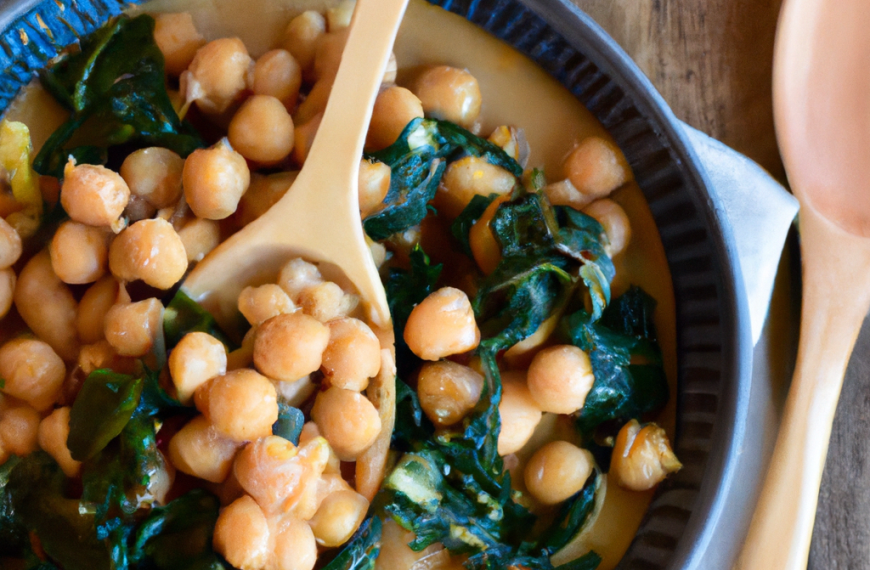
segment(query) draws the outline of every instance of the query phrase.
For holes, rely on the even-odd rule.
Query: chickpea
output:
[[[284,196],[298,176],[298,172],[282,172],[265,176],[258,174],[252,174],[249,189],[243,194],[235,214],[240,226],[245,226],[261,216]],[[297,137],[300,129],[296,129]]]
[[[436,207],[450,218],[454,218],[459,215],[472,199],[476,195],[488,196],[495,193],[501,196],[510,194],[516,183],[516,178],[509,172],[488,162],[483,157],[467,156],[448,165],[440,184],[436,197]]]
[[[654,424],[640,425],[637,420],[632,419],[622,427],[617,436],[612,455],[610,473],[621,487],[634,491],[644,491],[652,488],[665,479],[667,475],[680,470],[682,466],[671,448],[670,443],[664,429]]]
[[[407,322],[404,333],[404,339],[414,354],[423,359],[434,361],[446,356],[466,352],[476,347],[480,340],[480,332],[476,324],[470,301],[463,291],[450,287],[444,287],[432,293],[412,310]]]
[[[501,429],[498,440],[498,454],[504,456],[517,452],[529,441],[542,417],[541,410],[529,391],[525,383],[524,374],[517,372],[502,373],[502,398],[498,408],[501,422]]]
[[[359,178],[359,205],[362,218],[366,217],[381,207],[390,187],[391,177],[391,168],[383,162],[371,162],[364,159],[360,161]]]
[[[186,160],[183,171],[183,182],[186,200],[194,214],[201,218],[219,220],[228,217],[235,211],[242,196],[250,185],[250,172],[244,157],[230,147],[226,140],[210,148],[196,150]]]
[[[294,407],[303,407],[312,394],[319,388],[311,380],[311,376],[309,375],[292,382],[272,381],[275,387],[280,401]]]
[[[288,109],[295,107],[298,97],[302,79],[301,67],[291,53],[283,49],[277,49],[268,52],[261,56],[257,61],[254,68],[252,89],[255,95],[267,95],[277,98]]]
[[[397,60],[395,54],[395,52],[391,51],[384,74],[382,78],[382,84],[392,84],[396,82],[398,69]]]
[[[255,371],[248,369],[239,369],[213,379],[207,384],[209,418],[219,433],[237,441],[247,441],[270,435],[272,426],[278,419],[277,391],[269,380]]]
[[[271,318],[278,315],[293,313],[297,307],[282,288],[276,284],[266,284],[258,287],[245,287],[239,296],[238,305],[239,310],[251,325],[259,325]]]
[[[300,436],[299,445],[304,446],[316,438],[323,438],[316,423],[312,421],[308,421],[303,426]],[[324,476],[329,475],[336,475],[342,482],[340,467],[340,461],[332,448],[327,444],[326,446],[329,451],[329,455],[327,463],[324,469]],[[326,495],[322,493],[324,490],[324,485],[336,482],[332,481],[324,481],[323,478],[318,482],[318,507],[320,502]],[[348,484],[347,488],[350,488]]]
[[[86,376],[96,370],[104,368],[109,368],[116,372],[128,374],[134,374],[136,367],[136,361],[134,358],[121,356],[117,352],[106,340],[101,340],[93,344],[83,345],[79,353],[77,365],[82,374]]]
[[[603,227],[609,242],[605,248],[609,256],[614,257],[625,250],[631,240],[631,226],[627,215],[620,205],[609,199],[599,199],[584,208],[582,212],[597,220]]]
[[[41,421],[38,427],[38,443],[40,447],[55,459],[67,477],[72,478],[77,477],[81,468],[81,462],[74,460],[67,446],[67,440],[69,433],[70,407],[64,407],[56,409]]]
[[[477,119],[481,109],[481,95],[477,80],[467,71],[448,66],[437,66],[426,71],[417,80],[415,92],[421,101],[423,109],[426,115],[456,123],[466,128],[472,126]]]
[[[145,199],[133,194],[132,193],[124,213],[124,217],[126,218],[128,224],[154,217],[157,212],[157,208],[152,205]]]
[[[102,166],[85,164],[76,166],[72,160],[65,167],[60,201],[63,207],[72,220],[92,226],[109,226],[116,230],[121,228],[119,220],[130,198],[130,190],[123,178],[118,174]]]
[[[312,413],[312,417],[330,445],[342,461],[353,461],[369,448],[381,431],[381,420],[375,407],[367,398],[356,392],[336,387],[332,387],[318,394]]]
[[[14,272],[11,268],[0,269],[0,319],[6,316],[12,307],[16,282],[16,276]]]
[[[330,31],[319,38],[317,43],[314,64],[314,77],[319,82],[327,80],[331,83],[337,73],[339,66],[348,37],[348,28],[335,31]]]
[[[92,283],[104,275],[106,270],[108,254],[108,236],[102,228],[89,226],[73,221],[67,221],[60,225],[53,237],[49,247],[49,251],[53,270],[62,281],[69,284],[81,284]]]
[[[423,117],[424,113],[420,99],[409,90],[398,86],[390,86],[380,92],[376,98],[367,134],[366,147],[373,150],[379,150],[387,147],[396,142],[405,128],[413,119]]]
[[[368,387],[369,378],[376,376],[381,366],[380,343],[368,325],[358,319],[350,318],[342,318],[327,322],[329,341],[322,357],[322,369],[331,385],[350,390],[361,391]]]
[[[595,379],[588,355],[582,349],[569,345],[560,345],[544,349],[535,355],[528,370],[528,390],[543,411],[561,414],[569,414],[580,410],[583,406],[587,395],[591,389]]]
[[[179,237],[184,247],[188,262],[191,263],[200,261],[209,253],[219,245],[220,241],[220,226],[217,221],[200,218],[194,218],[186,223],[178,232]]]
[[[621,157],[621,151],[612,143],[602,138],[593,136],[585,139],[576,147],[570,153],[563,163],[563,168],[565,176],[579,193],[580,197],[575,203],[567,204],[578,209],[597,199],[606,197],[614,190],[626,182],[630,177],[628,170]]]
[[[144,200],[153,207],[159,209],[165,208],[175,205],[181,197],[182,191],[182,173],[185,161],[177,154],[169,149],[158,147],[150,147],[137,150],[127,156],[120,169],[120,174],[129,187],[132,195]]]
[[[317,486],[317,505],[318,509],[322,504],[324,499],[335,492],[347,490],[353,490],[351,486],[343,479],[340,473],[330,473],[325,470],[324,474],[319,478]],[[316,424],[309,422],[309,424],[314,425],[316,430]]]
[[[280,519],[272,533],[275,537],[274,558],[274,565],[271,570],[313,570],[317,559],[317,545],[314,534],[310,526],[303,521],[293,518],[285,517]]]
[[[66,373],[65,365],[61,359],[47,343],[39,340],[24,338],[10,340],[0,348],[0,375],[6,382],[1,392],[25,401],[39,411],[45,411],[53,404],[63,383]]]
[[[265,568],[270,555],[270,532],[266,517],[255,501],[248,496],[243,496],[222,510],[215,525],[213,542],[215,550],[219,553],[234,567],[243,570],[261,570]]]
[[[119,293],[119,284],[111,274],[103,277],[88,288],[80,301],[75,323],[81,342],[88,344],[96,343],[104,338],[105,316],[113,305],[117,302]]]
[[[157,341],[163,334],[163,323],[164,307],[156,297],[133,303],[120,303],[112,306],[106,315],[104,329],[106,340],[121,356],[140,357],[149,353]]]
[[[168,460],[162,452],[157,450],[156,467],[151,474],[147,487],[147,492],[153,497],[155,502],[160,505],[165,505],[167,497],[175,481],[176,471],[174,467]]]
[[[176,389],[179,401],[185,404],[189,404],[197,388],[213,378],[226,374],[227,368],[227,354],[225,346],[218,340],[209,334],[202,332],[192,332],[185,335],[172,351],[169,356],[168,363],[171,377]]]
[[[61,358],[71,361],[77,356],[79,346],[75,324],[77,304],[69,287],[60,280],[53,271],[48,251],[44,250],[32,258],[19,274],[14,293],[14,302],[19,314],[33,333],[50,345]]]
[[[207,113],[216,114],[223,113],[240,98],[247,87],[247,77],[253,63],[243,42],[238,38],[220,38],[207,43],[197,51],[187,71],[182,74],[182,83],[186,85],[187,97],[189,101],[195,100],[198,107]]]
[[[346,294],[335,282],[323,282],[303,289],[299,296],[299,303],[304,313],[313,317],[321,322],[325,322],[348,315],[355,309],[359,301],[358,296]]]
[[[236,370],[242,368],[247,368],[253,365],[253,352],[258,326],[256,325],[250,328],[243,338],[241,346],[229,354],[227,358],[227,371]]]
[[[323,117],[323,112],[320,111],[305,122],[295,128],[295,138],[293,156],[294,159],[300,166],[304,164],[309,153]]]
[[[583,488],[594,467],[594,459],[590,452],[565,441],[553,441],[543,446],[534,453],[525,467],[524,478],[527,488],[534,498],[546,505],[553,505],[564,501],[578,492]]]
[[[356,2],[356,0],[341,0],[337,6],[327,9],[326,16],[329,31],[332,32],[346,28],[350,25]]]
[[[318,544],[325,547],[337,547],[346,542],[358,528],[364,519],[369,503],[366,498],[352,490],[342,490],[333,493],[326,497],[310,523]]]
[[[259,163],[272,164],[279,162],[288,156],[292,150],[294,142],[294,129],[293,120],[279,99],[268,95],[254,95],[247,100],[235,114],[229,125],[228,136],[231,145],[245,158]]]
[[[175,285],[184,275],[188,267],[187,256],[183,243],[171,223],[161,218],[143,220],[134,223],[114,239],[109,250],[109,265],[111,271],[118,280],[131,281],[139,279],[156,288],[166,290]]]
[[[214,483],[220,483],[226,480],[232,468],[233,461],[240,444],[230,439],[220,435],[204,416],[196,416],[171,438],[168,448],[169,460],[180,471]]]
[[[10,453],[22,457],[27,456],[38,448],[38,429],[41,419],[39,413],[34,408],[24,405],[5,410],[0,419],[0,438],[3,448]]]
[[[314,61],[318,40],[326,31],[326,21],[323,15],[310,9],[293,18],[290,22],[284,34],[283,47],[292,54],[299,64],[303,72],[310,73],[313,69]]]
[[[324,281],[317,266],[300,258],[295,258],[286,263],[282,268],[279,274],[278,281],[279,286],[286,292],[295,303],[299,303],[299,298],[303,290]]]
[[[175,76],[180,75],[191,63],[198,49],[205,44],[205,40],[197,30],[190,14],[186,12],[159,14],[155,16],[154,40],[164,57],[166,73]]]
[[[507,154],[519,162],[524,168],[530,150],[524,134],[521,128],[505,125],[503,125],[496,128],[488,138],[489,141],[503,149]]]
[[[504,195],[492,201],[469,231],[469,244],[475,261],[485,275],[489,275],[496,269],[502,258],[501,249],[491,229],[490,224],[500,206],[510,199],[510,195]]]
[[[21,238],[16,230],[4,219],[0,217],[0,269],[10,268],[20,257],[23,249]]]
[[[327,346],[329,338],[329,329],[315,318],[298,312],[289,314],[278,315],[269,319],[260,325],[254,345],[254,363],[257,369],[267,376],[276,380],[291,382],[318,370],[322,363],[322,355]]]
[[[421,406],[425,414],[436,426],[441,427],[452,425],[462,420],[476,406],[481,394],[484,380],[482,376],[470,368],[450,361],[425,362],[419,372],[417,389]]]

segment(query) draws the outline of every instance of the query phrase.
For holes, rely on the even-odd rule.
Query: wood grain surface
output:
[[[752,158],[784,183],[785,176],[776,145],[771,106],[771,77],[773,44],[777,18],[782,0],[572,0],[607,30],[638,64],[672,107],[677,117]],[[868,319],[859,337],[846,377],[833,430],[820,496],[808,568],[814,570],[858,570],[870,568],[870,389],[870,323]]]

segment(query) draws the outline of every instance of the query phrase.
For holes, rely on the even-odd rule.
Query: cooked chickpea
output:
[[[323,437],[319,429],[314,421],[308,421],[303,426],[300,436],[299,445],[304,446],[316,438]],[[332,448],[327,444],[329,454],[326,466],[324,468],[324,477],[333,475],[344,481],[341,476],[340,465],[340,461]],[[337,482],[330,480],[325,480],[322,477],[318,482],[317,494],[318,498],[317,503],[317,507],[325,496],[322,492],[325,490],[325,486],[331,486]],[[346,483],[347,488],[351,488]]]
[[[417,80],[415,91],[421,102],[426,115],[456,123],[464,127],[469,127],[473,125],[479,115],[481,106],[481,95],[477,80],[468,71],[448,66],[437,66],[426,71]]]
[[[282,268],[279,274],[278,283],[296,304],[299,302],[299,297],[303,290],[324,281],[317,266],[300,258],[295,258],[286,263]]]
[[[605,247],[609,256],[614,257],[625,250],[631,240],[631,228],[629,218],[621,206],[612,200],[608,199],[599,199],[584,208],[583,212],[597,220],[603,227],[609,242]]]
[[[358,391],[362,391],[368,386],[369,378],[376,376],[381,366],[380,343],[368,325],[356,318],[342,318],[327,322],[329,341],[322,357],[322,370],[332,386]]]
[[[319,369],[322,363],[322,355],[327,346],[329,338],[329,329],[315,318],[296,311],[296,313],[278,315],[269,319],[260,325],[254,345],[254,363],[257,369],[270,378],[282,381],[294,381]]]
[[[248,369],[238,369],[214,379],[207,384],[209,418],[219,433],[237,441],[246,441],[270,435],[272,426],[278,419],[277,391],[269,380],[255,371]]]
[[[489,275],[496,269],[502,258],[501,249],[490,226],[492,220],[501,204],[509,200],[510,195],[504,195],[492,201],[469,231],[469,243],[474,259],[478,266],[485,275]]]
[[[384,74],[382,78],[382,84],[390,84],[395,83],[397,77],[398,67],[395,52],[391,51],[386,68]]]
[[[16,276],[14,272],[11,268],[0,269],[0,319],[6,316],[10,310],[13,303],[15,286],[16,286]]]
[[[270,557],[270,532],[266,517],[255,501],[248,496],[243,496],[222,510],[217,520],[214,531],[214,548],[234,567],[243,570],[261,570],[265,568]]]
[[[86,376],[96,370],[100,369],[109,368],[116,372],[127,374],[132,374],[135,372],[136,362],[135,358],[122,356],[105,340],[101,340],[93,344],[83,345],[79,353],[77,364],[82,374]]]
[[[347,294],[334,282],[323,282],[303,289],[299,296],[299,303],[303,312],[323,323],[347,315],[355,309],[359,300],[357,296]]]
[[[182,173],[185,161],[177,154],[169,149],[158,147],[150,147],[137,150],[127,156],[120,169],[120,174],[127,184],[132,194],[144,200],[156,209],[166,208],[175,205],[181,197],[182,191]]]
[[[56,409],[41,421],[38,428],[38,442],[40,447],[55,459],[67,477],[74,478],[79,474],[81,467],[81,462],[74,460],[67,446],[67,439],[69,435],[70,406]]]
[[[352,490],[341,490],[328,495],[323,501],[315,516],[311,519],[310,524],[318,544],[324,547],[337,547],[344,543],[352,536],[364,519],[369,503],[366,498]]]
[[[359,178],[359,204],[361,216],[365,217],[377,210],[382,204],[389,190],[391,179],[391,168],[383,162],[371,162],[364,159],[360,161]]]
[[[318,39],[326,32],[326,21],[323,15],[316,11],[309,10],[293,18],[290,22],[284,34],[283,47],[290,52],[297,61],[304,72],[310,72],[313,68]]]
[[[221,114],[240,98],[247,87],[247,78],[253,63],[242,40],[238,38],[223,38],[214,40],[199,48],[188,69],[182,76],[183,83],[186,83],[187,96],[188,100],[195,100],[199,108],[208,113]]]
[[[317,81],[308,94],[308,95],[298,106],[293,116],[294,125],[304,125],[310,122],[313,123],[317,117],[322,115],[325,110],[331,92],[335,77],[329,76]],[[309,149],[319,126],[320,119],[310,129],[310,139],[305,141]],[[307,156],[308,149],[303,155]]]
[[[553,505],[564,501],[578,492],[583,488],[594,467],[594,460],[590,452],[565,441],[553,441],[538,449],[531,457],[524,470],[524,479],[527,488],[534,498],[546,505]]]
[[[369,448],[381,431],[381,420],[375,407],[366,397],[354,391],[331,387],[317,396],[312,413],[312,417],[328,442],[342,461],[353,461]]]
[[[303,521],[289,517],[281,518],[273,531],[275,545],[274,550],[274,570],[312,570],[316,564],[317,556],[317,545],[314,534],[310,526]]]
[[[469,351],[477,346],[480,340],[480,332],[476,324],[472,307],[467,295],[461,290],[450,287],[444,287],[432,293],[412,310],[407,322],[404,333],[404,339],[414,354],[423,359],[434,361],[444,357]]]
[[[317,485],[317,504],[318,510],[326,497],[338,491],[353,490],[351,486],[343,479],[340,473],[330,473],[325,470],[324,474],[319,479]],[[316,430],[316,424],[309,422],[309,424],[314,425]]]
[[[597,199],[605,197],[629,179],[629,173],[621,158],[621,152],[614,144],[602,138],[593,136],[585,139],[568,155],[563,164],[564,173],[567,178],[580,194],[581,199],[569,205],[578,209]]]
[[[106,275],[88,288],[84,294],[79,304],[75,322],[79,337],[82,343],[89,344],[96,343],[104,338],[105,322],[105,317],[112,306],[117,302],[119,293],[119,284],[114,277]]]
[[[621,487],[634,491],[644,491],[652,488],[665,479],[668,474],[681,470],[682,466],[671,448],[667,435],[663,429],[655,424],[640,425],[637,420],[632,419],[622,427],[617,436],[612,454],[610,474]]]
[[[423,106],[419,98],[406,88],[397,86],[390,86],[380,92],[377,96],[367,134],[366,147],[372,150],[378,150],[388,147],[397,140],[407,125],[414,119],[424,116]]]
[[[232,468],[234,458],[241,444],[220,435],[204,416],[196,416],[173,436],[169,443],[168,452],[171,463],[180,471],[214,483],[220,483],[226,480]]]
[[[462,420],[476,406],[481,394],[484,380],[482,376],[470,368],[450,361],[425,362],[419,373],[417,390],[422,410],[435,425],[441,427],[452,425]]]
[[[501,422],[501,428],[498,439],[498,454],[504,456],[517,452],[529,441],[542,417],[542,411],[530,393],[525,383],[524,374],[516,372],[502,373],[502,398],[498,408]]]
[[[174,467],[159,449],[156,455],[156,466],[151,473],[147,487],[147,491],[158,505],[165,505],[167,497],[175,481],[176,471]]]
[[[220,226],[217,221],[200,218],[194,218],[186,223],[178,232],[179,237],[184,245],[185,252],[189,263],[201,261],[204,257],[219,245],[220,241]]]
[[[329,31],[332,32],[346,28],[350,25],[356,2],[356,0],[340,0],[337,6],[326,9],[326,17]]]
[[[14,303],[20,315],[33,333],[50,345],[61,358],[70,361],[76,358],[79,346],[75,324],[77,308],[77,304],[69,287],[60,280],[53,271],[49,252],[44,250],[32,258],[19,274],[14,293]]]
[[[587,354],[579,348],[571,345],[562,345],[546,348],[535,355],[528,370],[528,388],[533,397],[543,411],[561,414],[571,414],[581,409],[595,380],[590,360]]]
[[[106,270],[108,254],[108,235],[104,229],[83,224],[73,221],[67,221],[60,225],[53,237],[49,247],[52,267],[56,275],[64,282],[70,284],[81,284],[92,283],[104,275]]]
[[[243,368],[247,368],[253,365],[253,356],[254,344],[258,327],[255,325],[250,328],[243,338],[241,346],[229,354],[227,358],[227,371]]]
[[[291,313],[296,310],[296,306],[283,289],[276,284],[267,284],[256,287],[246,287],[240,294],[238,302],[238,309],[251,325],[259,325],[271,318],[278,315]]]
[[[166,290],[175,285],[184,275],[188,266],[187,255],[184,245],[171,223],[161,218],[142,220],[131,225],[115,238],[109,249],[109,267],[114,276],[120,280],[129,281],[140,279],[155,288]]]
[[[144,356],[149,353],[157,340],[163,333],[163,323],[164,307],[156,297],[133,303],[120,303],[111,307],[106,315],[104,327],[105,337],[111,346],[122,356],[139,357]]]
[[[299,94],[302,78],[300,65],[288,50],[277,49],[268,52],[261,56],[257,61],[254,68],[252,89],[255,95],[267,95],[277,98],[288,109],[292,109],[295,105]]]
[[[0,438],[3,448],[8,452],[24,458],[38,448],[38,430],[41,419],[39,413],[34,408],[24,405],[5,410],[0,419]]]
[[[242,196],[250,185],[250,172],[244,157],[233,149],[225,141],[210,148],[196,150],[186,160],[183,170],[183,181],[185,197],[193,213],[200,218],[219,220],[230,216],[236,209]]]
[[[64,169],[64,178],[61,191],[61,204],[72,220],[92,226],[108,226],[119,229],[119,219],[127,205],[130,195],[130,190],[123,178],[118,174],[102,166],[85,164],[76,165],[71,160]]]
[[[5,385],[0,389],[4,393],[25,401],[39,411],[45,411],[53,404],[63,383],[67,371],[62,360],[48,344],[40,340],[19,338],[9,341],[0,348],[0,375],[5,381]]]
[[[205,44],[205,40],[197,30],[190,14],[186,12],[158,14],[155,17],[154,40],[164,57],[165,69],[168,74],[176,76],[182,73],[191,63],[198,49]]]
[[[458,216],[475,195],[488,196],[492,194],[507,195],[511,192],[516,183],[516,178],[509,172],[496,165],[491,164],[481,157],[467,156],[449,164],[442,179],[435,199],[437,208],[451,218]]]
[[[169,356],[168,362],[170,374],[180,402],[189,404],[197,388],[212,378],[226,374],[227,368],[227,356],[226,347],[218,340],[205,332],[192,332],[185,335],[172,351]]]
[[[241,155],[250,160],[266,164],[274,164],[286,158],[292,150],[294,142],[294,129],[293,120],[279,99],[268,95],[254,95],[246,100],[230,122],[228,136],[230,143]]]
[[[4,219],[0,217],[0,269],[4,269],[10,267],[20,258],[23,248],[21,238],[16,230]]]
[[[278,172],[265,176],[258,174],[252,174],[249,188],[242,196],[235,214],[240,226],[245,226],[261,216],[283,197],[296,179],[298,172]]]

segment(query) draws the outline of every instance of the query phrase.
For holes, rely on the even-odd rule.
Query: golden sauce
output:
[[[408,69],[429,64],[446,64],[466,68],[479,80],[483,102],[480,130],[485,136],[498,125],[509,124],[523,128],[531,148],[529,167],[542,168],[550,181],[562,179],[561,161],[576,143],[589,136],[611,137],[592,115],[565,88],[520,53],[459,17],[419,0],[411,0],[395,46],[400,81]],[[626,251],[614,260],[617,270],[614,297],[631,284],[641,285],[658,303],[654,316],[672,396],[658,420],[673,439],[675,422],[676,366],[675,308],[671,278],[659,234],[643,194],[632,181],[611,196],[624,208],[632,224],[632,240]],[[289,20],[304,9],[323,9],[336,3],[323,0],[155,0],[131,9],[135,12],[166,12],[189,11],[202,35],[208,39],[231,36],[240,36],[254,58],[277,45]],[[614,484],[608,485],[603,507],[593,527],[580,540],[553,556],[554,564],[564,563],[592,548],[604,558],[600,570],[610,570],[618,563],[631,542],[653,496],[653,491],[641,493],[626,491]],[[30,127],[36,149],[65,118],[65,113],[36,83],[25,90],[8,111],[6,117],[24,122]],[[521,465],[533,449],[554,438],[571,439],[571,430],[553,418],[543,421],[529,445],[518,454]]]

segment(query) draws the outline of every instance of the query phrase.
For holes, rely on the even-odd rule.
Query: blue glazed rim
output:
[[[746,437],[741,426],[745,425],[752,365],[752,351],[748,312],[733,237],[700,163],[671,110],[635,64],[595,22],[567,0],[427,0],[464,17],[523,52],[571,91],[606,127],[623,150],[646,197],[662,237],[675,288],[677,319],[678,380],[676,449],[685,469],[661,485],[637,534],[618,568],[622,570],[700,569],[718,526],[732,522],[740,515],[729,510],[725,495],[738,479],[737,457]],[[0,109],[5,109],[17,92],[64,46],[74,42],[139,0],[0,0]],[[717,566],[730,568],[737,544],[718,546]]]

